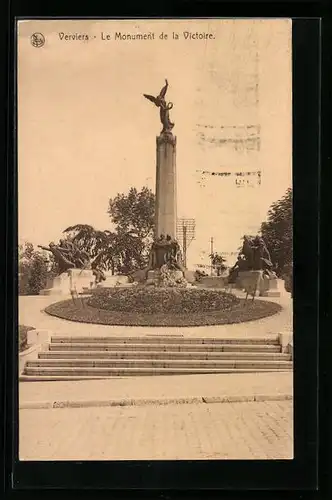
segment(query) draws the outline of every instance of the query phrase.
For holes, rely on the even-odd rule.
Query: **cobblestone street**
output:
[[[195,404],[94,408],[20,410],[20,460],[101,460],[182,459],[293,459],[293,426],[292,401],[267,401],[264,402]]]

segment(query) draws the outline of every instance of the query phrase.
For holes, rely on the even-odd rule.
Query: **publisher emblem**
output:
[[[45,39],[44,34],[36,32],[38,33],[33,33],[31,36],[31,43],[33,46],[38,48],[43,46],[45,43]]]

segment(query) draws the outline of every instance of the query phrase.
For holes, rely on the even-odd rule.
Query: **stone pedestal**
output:
[[[146,285],[157,285],[158,283],[160,274],[160,270],[158,269],[154,270],[149,270],[147,274]]]
[[[279,285],[279,281],[277,278],[273,278],[267,279],[269,278],[263,278],[261,287],[260,294],[263,297],[280,297],[281,293],[280,292]]]
[[[40,295],[70,295],[70,279],[69,274],[66,272],[60,275],[48,280],[47,283],[46,288],[39,292]]]
[[[147,267],[143,269],[139,269],[131,274],[132,279],[136,282],[141,283],[145,282],[145,281],[147,277],[148,267]]]
[[[157,238],[162,234],[166,235],[169,234],[172,238],[176,238],[177,209],[176,204],[176,138],[171,132],[162,134],[156,138],[156,204],[155,227],[155,237]]]
[[[129,278],[128,276],[120,275],[113,275],[105,272],[106,280],[98,284],[98,287],[109,287],[122,286],[130,284],[129,282]]]
[[[197,285],[200,287],[205,288],[224,288],[226,284],[226,278],[219,276],[205,276],[200,279],[200,280]]]
[[[192,284],[196,282],[195,273],[195,271],[185,269],[184,272],[184,277],[187,281],[187,282]]]
[[[269,278],[263,275],[263,271],[259,270],[255,271],[243,271],[239,272],[239,276],[237,282],[237,286],[242,289],[251,295],[256,289],[256,295],[259,295],[263,297],[280,297],[280,291],[278,288],[278,280],[275,278]]]
[[[159,278],[160,274],[160,270],[149,270],[147,274],[147,279],[155,279]]]
[[[95,278],[91,270],[72,269],[68,271],[70,283],[70,290],[75,290],[79,293],[94,286]]]
[[[257,271],[243,271],[239,272],[238,282],[241,288],[247,293],[251,295],[260,295],[261,288],[262,284],[263,277],[262,279],[263,272],[259,270]]]
[[[67,272],[63,273],[51,280],[49,280],[45,289],[40,291],[40,295],[69,295],[71,292],[71,290],[75,290],[79,293],[85,290],[90,289],[94,286],[95,278],[91,270],[71,269]]]

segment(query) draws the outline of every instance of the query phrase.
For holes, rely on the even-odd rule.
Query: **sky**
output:
[[[287,20],[228,20],[127,21],[47,20],[18,22],[18,154],[19,240],[46,245],[53,240],[57,241],[66,227],[79,223],[90,224],[98,229],[111,229],[110,220],[107,214],[108,200],[119,192],[127,192],[132,185],[139,189],[146,184],[155,192],[156,138],[161,129],[158,110],[143,97],[143,93],[158,95],[166,77],[170,83],[166,99],[174,103],[170,118],[176,123],[173,132],[177,137],[177,167],[178,217],[194,218],[196,222],[196,235],[188,250],[188,261],[192,263],[205,262],[210,249],[210,238],[214,237],[214,250],[229,253],[237,251],[242,234],[256,231],[266,216],[269,206],[283,195],[292,182],[292,156],[291,21]],[[252,131],[259,137],[260,149],[236,150],[231,139]],[[248,178],[253,185],[237,188],[235,172],[261,171],[261,185],[255,176]],[[116,31],[126,34],[154,33],[154,40],[114,40]],[[29,38],[36,31],[45,36],[45,45],[36,49]],[[184,31],[211,34],[211,39],[184,39]],[[66,39],[66,34],[88,35],[89,40]],[[210,175],[216,173],[229,172],[229,177]],[[169,39],[159,39],[161,33],[167,34]],[[173,32],[180,36],[173,40]]]

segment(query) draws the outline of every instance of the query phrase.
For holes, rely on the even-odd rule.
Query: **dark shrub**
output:
[[[290,263],[284,266],[284,271],[282,277],[284,279],[285,287],[286,291],[292,294],[291,295],[293,298],[293,267],[292,263]]]

